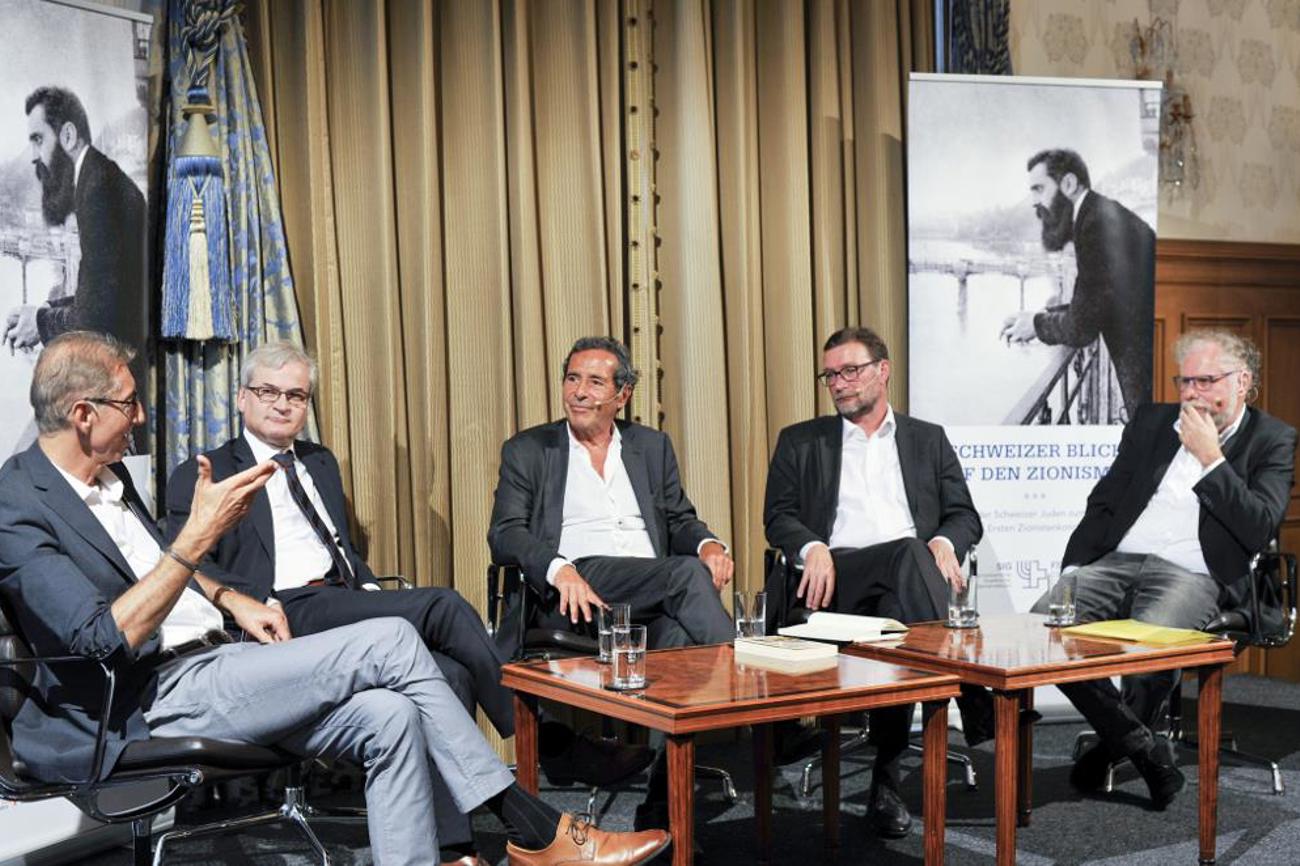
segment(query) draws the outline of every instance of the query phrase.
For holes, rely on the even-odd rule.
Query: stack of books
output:
[[[744,665],[772,670],[783,673],[805,673],[829,669],[837,666],[838,647],[833,644],[782,636],[765,636],[748,638],[737,638],[734,642],[734,654],[736,662]]]

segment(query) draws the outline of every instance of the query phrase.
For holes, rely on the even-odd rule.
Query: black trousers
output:
[[[831,607],[841,613],[891,617],[905,623],[930,621],[942,618],[946,604],[947,584],[924,541],[916,538],[904,538],[863,548],[831,550],[836,576],[836,585]],[[876,746],[877,754],[873,769],[873,784],[897,785],[897,760],[908,746],[914,704],[870,711],[870,741]]]
[[[729,642],[734,638],[734,626],[712,582],[711,573],[701,560],[692,556],[673,556],[662,558],[606,557],[599,556],[580,559],[573,565],[606,603],[630,603],[632,620],[647,625],[647,641],[650,649]]]

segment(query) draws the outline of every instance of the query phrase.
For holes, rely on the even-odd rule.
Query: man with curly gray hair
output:
[[[1198,330],[1182,335],[1173,349],[1179,372],[1172,377],[1181,403],[1141,405],[1126,426],[1114,464],[1089,495],[1084,518],[1071,536],[1062,559],[1063,574],[1072,571],[1077,580],[1076,605],[1080,621],[1132,618],[1155,624],[1194,629],[1207,625],[1222,608],[1239,607],[1249,590],[1250,559],[1275,537],[1286,511],[1293,482],[1297,430],[1247,403],[1259,383],[1259,353],[1248,339],[1226,331]],[[1168,749],[1153,736],[1152,726],[1174,686],[1178,671],[1124,677],[1122,693],[1107,679],[1059,686],[1100,736],[1099,744],[1079,758],[1069,777],[1075,786],[1091,792],[1101,789],[1110,762],[1128,756],[1147,782],[1153,806],[1163,809],[1184,785],[1183,774],[1173,765]],[[1037,602],[1035,610],[1046,611],[1047,596]]]

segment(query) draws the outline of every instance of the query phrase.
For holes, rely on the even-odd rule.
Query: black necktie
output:
[[[351,584],[353,573],[350,565],[344,557],[330,530],[313,505],[297,474],[294,455],[290,452],[277,453],[273,458],[283,468],[291,497],[329,554],[334,566],[333,574],[327,578],[327,583],[347,586]]]

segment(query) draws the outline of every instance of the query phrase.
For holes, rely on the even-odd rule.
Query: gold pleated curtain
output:
[[[839,325],[866,322],[882,332],[896,356],[894,405],[904,408],[906,338],[903,110],[907,71],[930,69],[933,58],[929,0],[726,0],[653,3],[654,26],[631,37],[615,0],[447,0],[265,0],[248,4],[247,29],[283,204],[292,267],[309,344],[323,365],[317,406],[322,437],[340,458],[358,526],[376,571],[401,571],[425,585],[452,585],[480,608],[485,598],[486,532],[501,442],[522,428],[560,416],[559,367],[572,340],[588,333],[628,337],[621,46],[626,38],[650,38],[655,65],[659,314],[664,425],[676,442],[686,487],[704,518],[733,544],[742,586],[761,583],[762,499],[770,448],[780,427],[831,408],[813,384],[822,340]]]

